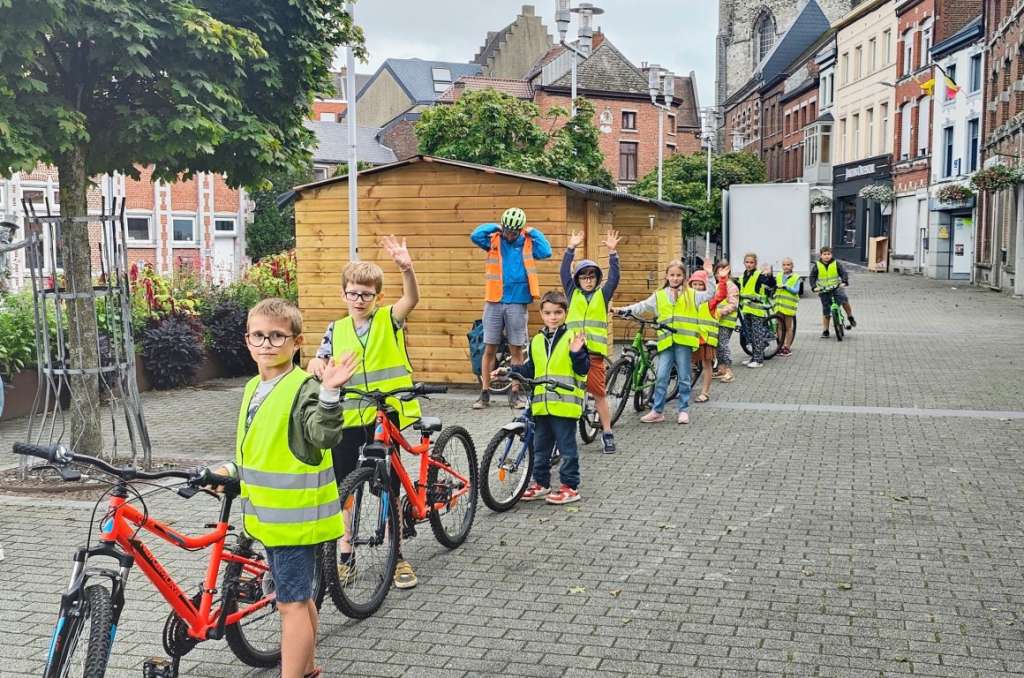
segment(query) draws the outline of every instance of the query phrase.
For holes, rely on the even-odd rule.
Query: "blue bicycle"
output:
[[[529,485],[534,463],[534,449],[533,445],[535,426],[529,401],[522,413],[498,430],[482,454],[479,473],[479,493],[485,504],[495,512],[505,512],[516,505]],[[560,383],[550,379],[529,379],[515,373],[508,373],[511,379],[519,382],[525,393],[532,394],[534,387],[544,385],[566,391],[570,390]],[[556,465],[561,459],[557,447],[552,453],[551,466]]]

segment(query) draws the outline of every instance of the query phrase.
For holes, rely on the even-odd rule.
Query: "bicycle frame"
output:
[[[535,426],[530,409],[529,403],[524,412],[502,427],[504,430],[517,431],[521,430],[523,434],[523,442],[515,459],[515,468],[519,467],[523,462],[527,452],[533,441]],[[499,472],[499,479],[504,481],[504,465],[510,454],[515,438],[510,437],[499,460],[500,471]]]
[[[385,409],[378,408],[376,415],[376,427],[374,441],[385,445],[390,451],[389,456],[393,471],[399,479],[408,499],[413,518],[418,521],[425,520],[431,510],[444,508],[444,502],[427,505],[427,485],[428,475],[431,468],[441,469],[463,483],[463,488],[452,495],[452,500],[467,494],[471,485],[469,479],[456,472],[449,466],[430,455],[430,435],[426,432],[422,432],[420,444],[413,446],[405,439],[398,427],[391,422]],[[413,483],[401,462],[400,453],[403,449],[410,454],[420,456],[420,464],[417,482]]]
[[[222,637],[224,628],[273,603],[276,595],[271,593],[257,601],[225,617],[221,613],[222,608],[213,609],[213,599],[218,590],[217,580],[222,562],[240,563],[245,571],[254,575],[269,574],[269,566],[261,560],[246,557],[225,549],[225,538],[230,528],[227,521],[232,497],[223,497],[220,516],[212,531],[195,537],[183,535],[162,522],[145,515],[127,501],[126,496],[116,494],[110,498],[108,511],[101,524],[100,545],[78,550],[74,557],[74,567],[68,590],[62,597],[62,610],[77,596],[90,574],[109,577],[114,585],[110,596],[113,602],[112,637],[124,605],[124,588],[130,568],[135,562],[157,590],[187,626],[189,635],[197,640],[218,639]],[[137,536],[140,530],[144,530],[181,549],[199,550],[213,546],[198,607],[174,580],[152,552]],[[86,568],[86,560],[99,555],[113,557],[120,565],[118,574],[105,570],[91,571]]]

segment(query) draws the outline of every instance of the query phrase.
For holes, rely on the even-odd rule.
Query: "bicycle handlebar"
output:
[[[566,392],[570,392],[574,390],[573,388],[555,380],[546,378],[540,379],[530,379],[521,374],[514,372],[509,372],[507,376],[512,379],[528,387],[547,386]]]
[[[205,487],[230,486],[239,482],[236,478],[215,473],[207,467],[194,471],[173,470],[150,472],[140,470],[132,466],[116,467],[99,458],[74,453],[63,444],[53,444],[44,446],[25,443],[15,443],[12,448],[15,454],[39,458],[59,469],[73,462],[85,464],[95,467],[104,472],[126,481],[143,480],[148,481],[174,478],[187,481],[191,487]]]
[[[616,313],[620,317],[635,322],[641,325],[651,325],[663,330],[673,333],[677,333],[679,331],[670,326],[655,320],[648,320],[641,318],[630,312],[625,312],[623,313]]]
[[[413,396],[420,395],[440,394],[447,393],[448,389],[447,385],[436,385],[421,383],[416,383],[410,388],[404,388],[387,391],[374,390],[366,391],[358,389],[345,388],[339,389],[343,398],[346,395],[354,395],[374,401],[379,404],[383,404],[387,398],[405,395]]]

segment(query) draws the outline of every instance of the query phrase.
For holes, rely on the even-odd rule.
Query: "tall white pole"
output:
[[[577,61],[578,59],[576,51],[570,47],[570,50],[572,54],[571,79],[571,111],[572,117],[576,115],[577,83]]]
[[[346,113],[348,128],[349,149],[348,168],[348,208],[349,236],[349,261],[355,261],[359,260],[358,241],[357,140],[356,100],[355,81],[355,60],[353,47],[349,45],[346,50],[346,98],[347,102]],[[347,11],[354,24],[354,2],[349,1],[347,5]]]
[[[712,144],[710,127],[706,137],[707,149],[706,190],[706,201],[710,209],[711,198]],[[710,256],[710,230],[706,231],[705,262]]]
[[[658,200],[661,201],[663,197],[663,162],[664,140],[664,110],[659,106],[658,109],[658,123],[659,121],[658,131]]]

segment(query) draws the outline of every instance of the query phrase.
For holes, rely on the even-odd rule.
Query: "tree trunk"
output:
[[[86,217],[88,213],[87,193],[88,181],[84,151],[81,147],[66,151],[58,161],[62,226],[62,248],[66,291],[83,293],[93,290],[92,262],[89,223],[72,221],[76,217]],[[70,412],[71,432],[70,444],[76,452],[101,456],[103,443],[102,438],[98,374],[84,374],[72,374],[68,379],[71,398]],[[97,330],[94,299],[90,296],[85,298],[75,298],[64,305],[67,323],[68,367],[74,369],[93,369],[98,367]]]

